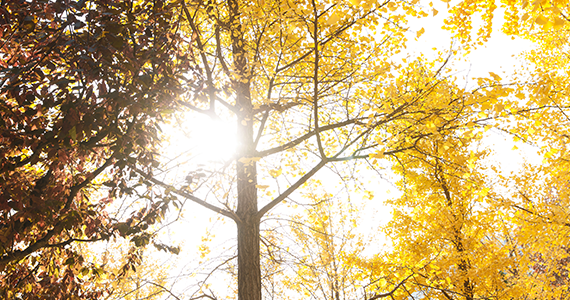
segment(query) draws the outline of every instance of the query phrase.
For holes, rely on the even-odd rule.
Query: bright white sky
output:
[[[164,235],[164,239],[181,245],[182,251],[175,263],[178,269],[183,273],[190,271],[197,265],[198,247],[206,230],[215,227],[214,233],[217,238],[209,245],[213,246],[220,245],[215,251],[232,248],[236,230],[230,219],[213,225],[210,221],[216,219],[215,214],[195,204],[188,202],[183,212],[184,218],[168,228]],[[483,47],[476,50],[464,58],[459,57],[452,61],[459,75],[466,80],[466,87],[475,86],[471,78],[487,76],[490,70],[504,78],[513,70],[522,64],[515,54],[531,47],[530,43],[520,40],[513,40],[500,32],[500,24],[495,24],[494,31],[491,40]],[[197,162],[209,161],[220,157],[229,158],[232,152],[234,136],[231,125],[213,121],[206,117],[197,117],[193,115],[191,120],[183,121],[187,132],[193,131],[197,138],[190,144],[186,143],[181,131],[171,138],[171,145],[166,150],[167,156],[171,157],[183,149],[192,149],[186,156],[196,166]],[[410,58],[422,52],[429,58],[435,58],[436,52],[430,49],[435,47],[443,51],[448,50],[451,44],[451,38],[449,33],[441,29],[446,13],[445,4],[435,6],[439,12],[438,16],[420,19],[410,22],[410,26],[414,32],[424,27],[425,33],[415,42],[412,31],[408,49]],[[533,149],[529,147],[516,151],[511,150],[514,144],[508,138],[495,134],[490,134],[487,143],[494,146],[495,153],[490,162],[498,164],[506,171],[517,171],[525,157],[532,156]],[[359,222],[363,229],[370,230],[387,221],[391,213],[382,206],[382,199],[397,196],[398,191],[387,182],[380,181],[371,183],[377,196],[375,200],[367,203],[368,207],[360,220],[369,220],[369,223]],[[193,279],[183,276],[174,286],[175,291],[183,291]],[[334,178],[326,172],[321,172],[320,177]],[[184,170],[180,170],[176,177],[185,178]],[[503,17],[496,12],[497,20]]]

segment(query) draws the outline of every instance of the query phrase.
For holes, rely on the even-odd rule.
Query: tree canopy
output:
[[[444,45],[435,59],[424,53],[405,56],[409,39],[423,35],[425,28],[414,28],[412,20],[439,14],[432,3],[421,1],[227,0],[118,1],[110,0],[64,1],[20,1],[3,1],[0,10],[0,277],[0,295],[7,299],[101,299],[133,296],[129,289],[137,290],[148,298],[215,299],[228,293],[208,290],[208,281],[217,278],[209,272],[190,293],[169,288],[164,273],[142,258],[147,245],[176,254],[182,249],[160,241],[160,221],[183,219],[190,206],[199,206],[235,224],[237,231],[235,252],[210,271],[227,270],[232,281],[227,297],[248,300],[267,298],[357,299],[565,299],[568,295],[568,162],[566,151],[568,137],[567,61],[569,9],[565,1],[447,1],[446,29],[456,37],[454,46]],[[451,69],[459,54],[473,51],[492,37],[496,11],[503,12],[503,33],[531,41],[536,48],[521,55],[527,66],[508,75],[508,82],[489,69],[489,76],[465,81]],[[206,130],[209,123],[192,122],[201,116],[230,124],[236,145],[231,157],[212,161],[188,160],[189,149],[162,149],[172,126],[182,128],[171,140],[187,140],[191,149],[198,140],[183,129]],[[384,248],[358,231],[363,203],[353,198],[375,198],[366,177],[389,173],[400,193],[381,203],[392,209],[392,220],[375,226],[389,245]],[[485,142],[495,133],[536,150],[543,162],[525,164],[517,174],[507,174],[491,160],[493,147]],[[331,184],[318,176],[329,169],[344,186],[341,194],[330,193]],[[103,243],[129,245],[123,250],[93,258]],[[151,276],[141,288],[143,269]],[[201,256],[208,256],[207,238]]]
[[[167,198],[132,207],[125,217],[115,215],[107,208],[114,199],[123,194],[134,194],[133,185],[142,178],[133,172],[138,168],[149,170],[156,164],[155,154],[158,137],[158,125],[184,87],[178,76],[191,71],[188,61],[180,51],[175,29],[179,21],[170,6],[146,2],[132,3],[113,1],[9,1],[2,3],[0,77],[1,153],[0,174],[0,273],[1,281],[0,294],[7,299],[15,298],[36,299],[78,297],[84,299],[101,297],[104,291],[92,289],[89,276],[97,276],[101,267],[88,262],[70,246],[77,243],[105,240],[115,236],[143,236],[146,229],[160,218],[167,206]]]

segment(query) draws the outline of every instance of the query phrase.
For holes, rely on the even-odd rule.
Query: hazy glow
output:
[[[233,123],[225,121],[212,119],[208,116],[193,114],[185,114],[183,118],[179,117],[177,120],[172,122],[168,128],[164,128],[164,133],[168,136],[169,142],[164,148],[164,154],[169,160],[168,164],[203,164],[213,162],[221,162],[230,160],[235,151],[236,140],[235,127]]]
[[[192,129],[194,138],[191,142],[196,147],[196,154],[202,159],[206,161],[225,161],[231,158],[235,151],[236,141],[235,136],[236,138],[235,128],[232,123],[220,120],[214,120],[209,117],[203,117],[189,120],[189,125]]]

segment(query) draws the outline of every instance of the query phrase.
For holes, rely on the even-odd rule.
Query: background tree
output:
[[[560,1],[510,1],[504,3],[505,21],[502,30],[509,34],[534,42],[535,48],[521,56],[528,63],[526,70],[516,71],[516,76],[528,76],[526,83],[518,88],[517,95],[522,101],[512,107],[517,111],[516,120],[504,128],[513,133],[514,141],[522,141],[531,146],[543,161],[527,163],[521,173],[501,180],[501,185],[508,186],[513,190],[501,199],[506,207],[516,210],[512,222],[517,226],[519,233],[517,243],[520,248],[525,250],[530,257],[528,263],[536,272],[531,273],[530,278],[523,276],[528,274],[521,272],[519,277],[527,282],[525,289],[532,298],[548,297],[555,299],[562,299],[568,296],[563,282],[566,275],[568,215],[567,207],[568,193],[568,154],[567,150],[569,117],[568,88],[568,43],[569,9],[567,3]],[[470,20],[472,11],[464,12],[456,11],[457,21],[463,13]]]
[[[162,299],[169,296],[177,297],[170,289],[170,284],[167,280],[171,277],[168,271],[172,269],[171,261],[164,259],[165,255],[150,246],[138,248],[139,253],[137,265],[132,268],[125,268],[133,254],[133,248],[130,240],[119,238],[97,243],[78,244],[76,248],[78,253],[90,263],[99,266],[104,266],[97,270],[96,276],[89,276],[87,268],[79,270],[79,277],[87,277],[96,288],[105,291],[104,299],[110,300],[115,299],[133,300],[148,299]]]
[[[374,246],[373,237],[365,237],[362,228],[358,228],[357,223],[364,210],[364,204],[359,201],[353,203],[341,196],[327,193],[321,183],[315,180],[311,180],[309,189],[303,193],[303,197],[309,200],[303,213],[292,216],[287,222],[288,231],[281,232],[269,242],[263,243],[274,257],[280,257],[278,264],[281,273],[271,276],[272,280],[280,283],[281,290],[275,291],[277,297],[281,298],[340,299],[356,299],[365,297],[363,286],[367,284],[369,279],[359,267],[358,262],[365,259],[365,251],[373,252],[366,248]]]
[[[487,87],[478,91],[478,96],[490,99],[481,102],[479,113],[483,120],[494,120],[489,125],[509,134],[517,141],[523,141],[535,149],[544,161],[528,163],[520,174],[512,175],[501,173],[495,165],[483,172],[490,173],[497,172],[493,180],[471,172],[466,179],[455,171],[472,167],[481,159],[462,154],[461,148],[465,141],[454,141],[453,155],[466,160],[443,167],[448,183],[465,181],[458,190],[447,185],[448,198],[435,164],[424,158],[424,168],[414,169],[414,163],[402,158],[401,168],[414,176],[404,176],[406,184],[418,195],[406,193],[405,197],[395,202],[400,209],[388,229],[405,250],[396,252],[402,263],[415,253],[419,257],[437,257],[429,265],[436,265],[431,275],[422,275],[424,281],[413,280],[418,286],[414,297],[435,297],[443,299],[485,297],[492,297],[509,299],[521,297],[559,299],[567,298],[566,276],[568,255],[566,245],[568,213],[566,209],[568,170],[566,150],[566,134],[568,126],[567,79],[567,4],[556,1],[505,1],[506,17],[503,31],[534,41],[537,48],[522,56],[529,63],[527,69],[515,71],[512,77],[520,84],[496,90],[492,87],[503,80],[493,73],[495,84],[491,81],[486,83]],[[490,36],[493,12],[500,3],[493,1],[462,1],[450,8],[451,16],[447,21],[447,27],[453,30],[462,43],[469,46],[484,42]],[[449,264],[450,254],[443,245],[447,244],[453,248],[456,256],[459,249],[456,237],[432,233],[447,226],[451,226],[440,233],[453,234],[457,225],[465,242],[461,252],[469,257],[462,266],[461,259]],[[414,202],[413,198],[424,200],[439,196],[451,199],[456,196],[450,207],[433,210],[438,201]],[[472,34],[471,22],[477,12],[482,12],[484,25],[474,38]],[[411,237],[403,239],[397,235],[407,233]],[[493,185],[496,191],[486,191]],[[465,276],[459,271],[466,267]],[[465,210],[457,211],[457,204]],[[444,274],[452,274],[447,281]],[[510,94],[511,99],[503,97]],[[481,161],[482,165],[490,163]]]
[[[178,75],[190,71],[188,59],[179,52],[178,15],[173,14],[174,4],[150,1],[129,2],[101,0],[97,1],[3,1],[0,10],[0,157],[0,294],[4,299],[97,298],[105,293],[91,283],[104,266],[91,263],[76,250],[75,243],[105,240],[113,236],[132,237],[134,248],[148,244],[152,235],[144,231],[164,214],[168,206],[168,198],[156,199],[151,193],[133,189],[133,185],[143,179],[133,172],[136,167],[150,171],[157,163],[154,157],[158,140],[158,123],[167,110],[173,108],[175,96],[185,90]],[[126,194],[137,195],[146,202],[130,208],[122,216],[105,209],[115,199]],[[124,268],[131,269],[137,260],[135,248]]]
[[[468,299],[490,298],[503,299],[518,298],[525,289],[516,283],[517,272],[525,269],[523,260],[529,258],[526,252],[518,253],[516,226],[508,220],[504,220],[505,210],[500,201],[495,201],[487,178],[483,174],[486,170],[481,164],[485,155],[483,151],[469,150],[475,145],[467,140],[460,141],[452,138],[433,143],[429,152],[417,153],[407,156],[401,155],[403,179],[402,184],[403,196],[392,201],[395,210],[393,220],[384,227],[394,244],[393,252],[382,259],[395,262],[398,267],[412,271],[413,276],[404,285],[405,291],[400,291],[400,298],[408,298],[411,294],[417,299]],[[455,144],[453,152],[441,149],[445,143]]]

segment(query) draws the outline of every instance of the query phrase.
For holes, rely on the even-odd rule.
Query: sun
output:
[[[199,164],[222,163],[232,159],[235,153],[236,145],[236,130],[234,122],[211,118],[210,116],[195,114],[184,114],[176,117],[163,131],[167,143],[164,144],[163,155],[168,160],[167,164]]]
[[[195,125],[194,131],[196,135],[194,140],[198,143],[197,150],[198,155],[207,161],[226,161],[232,158],[235,152],[236,146],[236,129],[233,122],[224,121],[219,119],[213,119],[209,117],[206,117]]]

